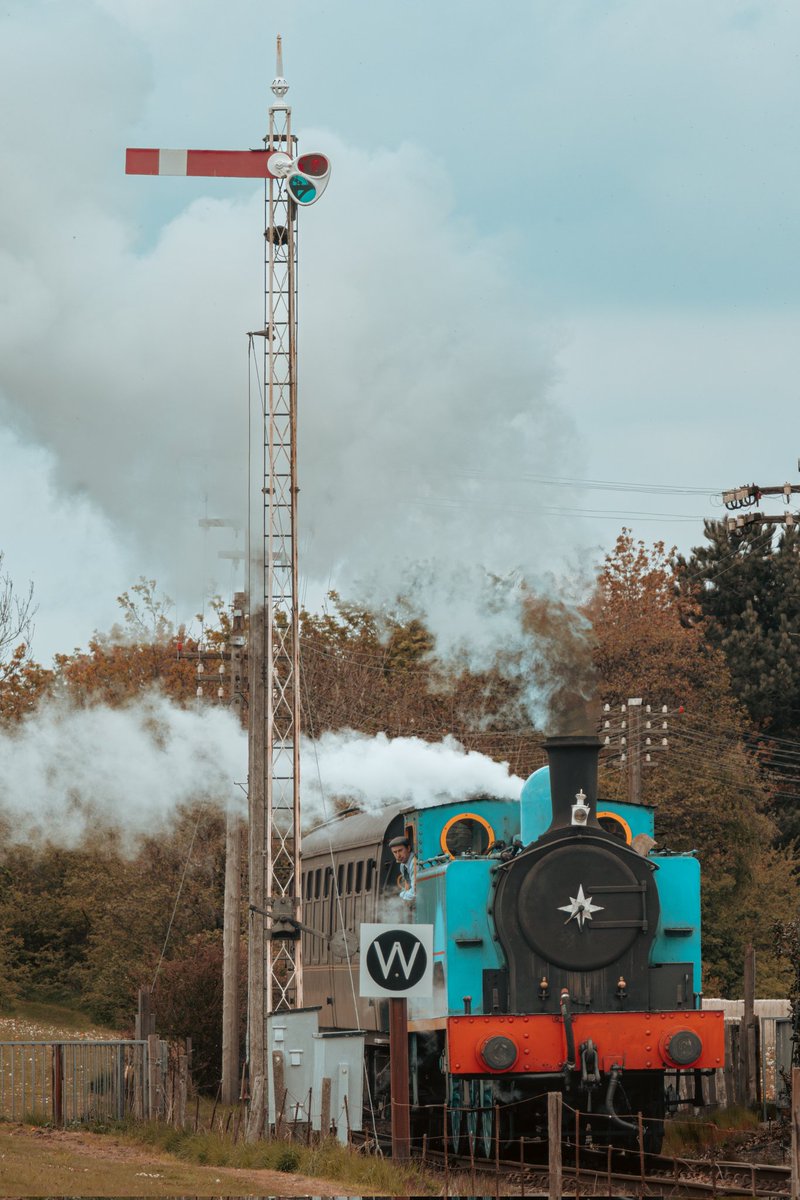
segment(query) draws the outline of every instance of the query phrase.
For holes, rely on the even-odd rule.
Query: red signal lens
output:
[[[330,166],[329,161],[326,156],[318,153],[310,153],[305,155],[300,156],[297,162],[297,169],[303,173],[309,175],[316,177],[320,177],[328,173]]]

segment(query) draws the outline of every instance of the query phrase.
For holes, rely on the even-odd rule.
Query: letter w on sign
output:
[[[390,970],[394,959],[398,959],[405,978],[409,979],[415,959],[422,947],[419,941],[415,943],[408,958],[399,941],[395,941],[387,958],[384,957],[383,947],[377,940],[375,944],[375,953],[380,963],[384,978],[388,983]]]

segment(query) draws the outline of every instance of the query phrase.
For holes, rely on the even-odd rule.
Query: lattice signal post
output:
[[[302,1005],[302,969],[299,934],[300,877],[299,733],[300,729],[297,502],[297,267],[296,208],[309,206],[323,194],[330,175],[330,161],[321,153],[297,154],[278,37],[276,75],[263,150],[232,151],[128,149],[125,171],[135,174],[263,178],[265,182],[264,287],[264,328],[249,336],[263,339],[263,377],[265,388],[262,470],[258,477],[259,545],[250,548],[255,573],[250,596],[249,699],[250,936],[249,993],[251,1077],[266,1076],[265,1019],[268,1012]]]

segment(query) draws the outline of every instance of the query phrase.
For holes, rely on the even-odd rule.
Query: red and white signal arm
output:
[[[331,171],[331,163],[326,155],[316,152],[305,153],[292,160],[284,151],[264,150],[230,151],[129,148],[126,152],[126,173],[142,175],[198,176],[209,177],[286,179],[290,193],[297,204],[306,207],[318,200],[327,187]]]
[[[381,997],[404,998],[418,996],[431,997],[433,993],[433,926],[413,924],[365,924],[360,927],[360,994],[362,998]]]

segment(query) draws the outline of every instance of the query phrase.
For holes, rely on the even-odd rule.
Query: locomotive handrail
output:
[[[567,989],[563,989],[560,998],[560,1005],[567,1044],[567,1060],[564,1065],[566,1070],[573,1070],[576,1064],[574,1030],[572,1024],[572,1016],[569,1008],[570,996]]]

